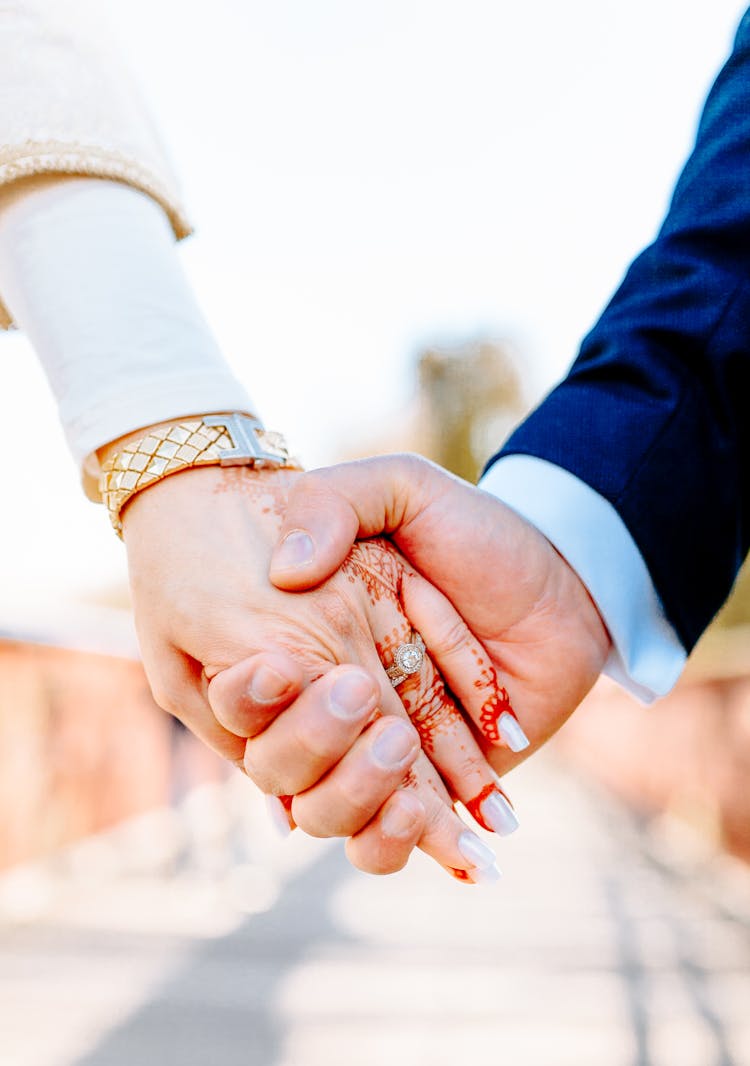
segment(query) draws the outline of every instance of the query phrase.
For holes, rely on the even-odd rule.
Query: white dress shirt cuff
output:
[[[523,455],[512,455],[498,459],[482,478],[479,487],[497,497],[541,531],[567,561],[586,586],[608,628],[612,641],[612,650],[603,672],[647,704],[672,689],[683,668],[687,655],[676,633],[666,618],[648,570],[636,544],[614,507],[591,487],[561,467],[541,459]]]

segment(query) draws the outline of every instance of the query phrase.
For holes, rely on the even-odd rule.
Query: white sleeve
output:
[[[664,612],[647,568],[635,542],[614,507],[589,486],[564,469],[545,460],[523,455],[510,455],[497,460],[480,481],[479,487],[494,495],[539,529],[563,556],[585,584],[609,630],[613,647],[604,672],[641,700],[647,703],[668,692],[679,677],[687,655]]]
[[[128,186],[106,180],[62,178],[5,201],[0,195],[0,291],[18,326],[25,331],[40,358],[57,401],[66,437],[76,461],[81,464],[100,446],[143,426],[191,414],[233,411],[256,413],[243,387],[231,373],[200,310],[179,261],[173,231],[163,209],[148,196]],[[95,472],[88,463],[84,482],[88,492]]]

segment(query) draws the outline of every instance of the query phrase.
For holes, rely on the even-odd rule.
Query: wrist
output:
[[[286,444],[280,434],[267,431],[258,420],[249,415],[236,412],[198,415],[175,421],[157,423],[137,432],[128,434],[100,449],[101,471],[99,486],[100,497],[107,507],[114,530],[122,536],[122,512],[135,496],[178,473],[205,467],[289,468],[299,470],[299,464],[290,457]]]
[[[226,521],[226,515],[232,513],[231,523],[241,537],[274,536],[284,510],[289,491],[301,472],[290,468],[228,468],[217,466],[188,468],[178,476],[164,478],[131,498],[121,513],[123,541],[136,530],[145,530],[145,523],[158,522],[174,538],[176,529],[189,538],[196,526],[201,529],[200,537],[205,537],[205,523],[207,514],[213,531]]]

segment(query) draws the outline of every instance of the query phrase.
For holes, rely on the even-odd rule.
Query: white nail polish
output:
[[[495,865],[495,854],[476,834],[469,830],[465,830],[460,835],[457,841],[457,846],[464,859],[478,869],[482,870]],[[474,871],[469,871],[473,878]]]
[[[277,796],[267,795],[264,798],[266,807],[272,827],[280,837],[285,838],[289,836],[292,832],[287,813],[283,804]]]
[[[496,883],[502,876],[502,872],[496,864],[494,864],[488,868],[469,871],[472,882],[478,885],[487,885]]]
[[[519,826],[519,821],[513,809],[504,796],[497,792],[492,792],[482,803],[480,809],[483,821],[499,836],[507,836],[514,832]]]
[[[517,719],[510,712],[505,711],[498,720],[497,727],[500,735],[510,749],[514,753],[522,751],[529,746],[530,742]]]

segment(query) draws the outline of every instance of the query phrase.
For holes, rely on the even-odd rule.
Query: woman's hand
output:
[[[402,865],[415,843],[459,877],[479,881],[488,851],[454,813],[448,789],[481,814],[508,808],[472,732],[456,708],[429,659],[395,693],[385,672],[396,646],[409,638],[412,629],[399,602],[404,582],[421,582],[386,541],[357,546],[337,574],[308,596],[298,597],[271,587],[266,575],[289,489],[301,475],[290,471],[209,468],[172,475],[133,498],[122,515],[136,619],[146,669],[156,700],[222,755],[244,768],[268,794],[295,796],[290,811],[295,822],[311,834],[353,836],[349,855],[364,868],[382,871]],[[250,686],[254,654],[294,659],[302,676],[290,681],[303,689],[322,677],[309,692],[327,697],[304,702],[269,722],[240,700],[222,701],[222,687],[244,669]],[[396,848],[377,846],[389,824],[400,824],[404,843]],[[455,614],[443,597],[431,602],[437,619],[452,620]],[[333,670],[340,663],[358,663],[366,672]],[[410,724],[399,694],[403,694],[419,733]],[[420,737],[435,765],[419,747]],[[408,796],[389,796],[406,788]]]
[[[402,455],[360,461],[301,475],[292,489],[282,528],[282,542],[274,554],[270,576],[279,589],[309,590],[335,570],[356,538],[388,534],[408,561],[428,582],[404,581],[401,600],[409,617],[421,632],[442,675],[484,739],[484,748],[494,768],[502,775],[545,742],[566,720],[599,676],[610,649],[610,636],[587,590],[570,566],[540,532],[495,498],[417,456]],[[499,702],[511,701],[531,745],[524,748],[503,741],[497,714]],[[435,616],[434,607],[440,592],[451,601],[465,623],[444,624],[448,615]],[[478,677],[467,665],[478,637],[487,653]]]

